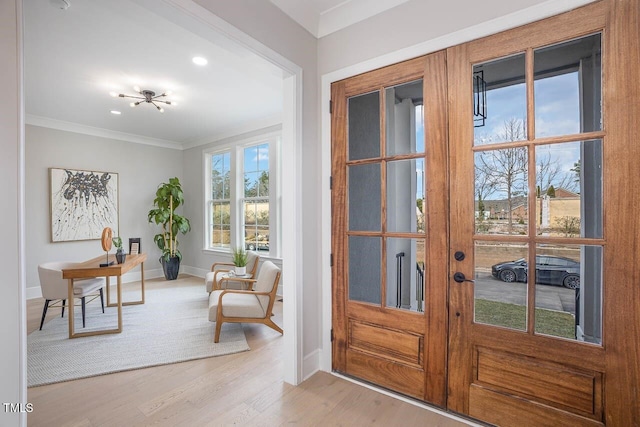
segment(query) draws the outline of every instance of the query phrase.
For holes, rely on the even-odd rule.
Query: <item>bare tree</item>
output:
[[[493,150],[479,153],[477,157],[476,183],[478,187],[478,176],[487,185],[482,189],[489,189],[506,194],[508,209],[507,216],[509,233],[512,233],[513,223],[512,213],[515,197],[526,194],[527,184],[527,149],[523,147],[510,148]],[[504,122],[503,133],[499,135],[502,141],[515,141],[524,139],[525,126],[523,120],[513,118]]]
[[[543,194],[552,186],[556,188],[562,188],[574,192],[579,189],[577,187],[580,181],[576,182],[575,177],[570,171],[563,171],[559,163],[558,159],[552,159],[548,152],[545,158],[541,156],[536,158],[536,184],[540,189]]]

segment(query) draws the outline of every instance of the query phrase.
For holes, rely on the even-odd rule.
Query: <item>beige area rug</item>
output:
[[[220,340],[217,344],[213,342],[215,323],[208,321],[208,296],[202,283],[195,284],[193,278],[175,280],[165,289],[160,283],[146,291],[145,305],[123,306],[123,333],[68,339],[68,311],[62,319],[59,315],[44,325],[43,330],[37,330],[28,335],[28,387],[36,386],[134,369],[235,353],[249,350],[241,324],[223,324]],[[117,307],[105,307],[105,314],[101,311],[99,299],[87,304],[86,328],[82,329],[81,307],[75,309],[75,322],[76,332],[97,329],[113,328],[117,326]],[[126,294],[123,300],[139,299],[139,291],[130,295]],[[110,298],[115,299],[114,291]]]

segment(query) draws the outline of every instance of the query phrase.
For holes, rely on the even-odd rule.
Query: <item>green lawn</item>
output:
[[[526,330],[526,307],[522,305],[518,305],[481,299],[475,299],[475,318],[477,323],[482,323],[506,327],[521,330]],[[536,320],[536,331],[537,333],[572,339],[575,339],[575,321],[574,316],[569,313],[549,310],[538,308],[535,310]]]

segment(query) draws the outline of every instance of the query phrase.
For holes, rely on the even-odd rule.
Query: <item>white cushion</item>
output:
[[[99,278],[94,278],[91,279],[74,280],[74,295],[80,297],[95,293],[101,288],[105,285],[104,280]]]
[[[209,293],[211,293],[213,288],[213,283],[215,272],[208,272],[205,277],[206,291]]]
[[[227,293],[222,296],[223,316],[229,317],[264,318],[266,314],[256,295],[248,294]],[[209,297],[209,320],[213,322],[217,321],[217,313],[219,298],[224,290],[216,290],[211,293]]]

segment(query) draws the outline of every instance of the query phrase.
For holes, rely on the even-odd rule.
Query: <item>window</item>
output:
[[[228,250],[233,247],[243,247],[248,250],[255,250],[266,256],[279,257],[279,251],[277,246],[279,229],[279,193],[277,185],[279,135],[273,135],[256,140],[244,141],[214,150],[205,150],[205,187],[207,204],[205,213],[206,223],[205,250]]]
[[[269,143],[250,147],[244,148],[244,197],[243,202],[244,236],[246,249],[269,251]]]
[[[225,153],[211,155],[211,162],[210,179],[211,187],[208,217],[210,221],[209,226],[210,234],[209,247],[216,248],[228,248],[230,244],[230,229],[231,225],[230,218],[231,213],[230,206],[231,197],[230,192],[230,177],[231,171],[230,167],[231,155],[229,151]]]

